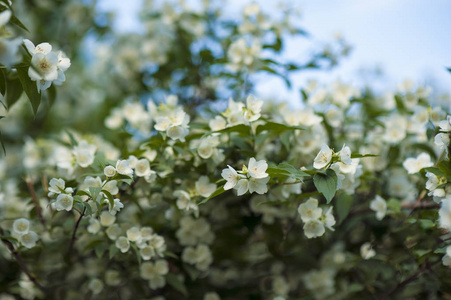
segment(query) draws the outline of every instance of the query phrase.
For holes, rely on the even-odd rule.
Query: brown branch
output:
[[[12,254],[17,262],[19,266],[33,284],[43,292],[45,293],[45,288],[38,282],[36,278],[30,271],[19,253],[14,247],[14,246],[8,239],[4,238],[0,238],[4,244],[5,244]],[[4,236],[4,232],[2,228],[0,228],[0,235]]]
[[[42,215],[41,207],[40,207],[35,190],[31,181],[30,177],[27,176],[25,180],[29,191],[36,209],[36,211],[40,221],[44,226],[45,228],[45,221]]]
[[[72,236],[69,246],[67,254],[68,259],[70,259],[70,255],[72,251],[74,243],[75,243],[76,237],[76,233],[78,229],[80,222],[83,217],[86,210],[86,208],[85,206],[78,220],[75,225]]]
[[[439,260],[435,262],[431,264],[430,265],[427,261],[422,264],[420,269],[405,279],[392,288],[380,298],[380,300],[384,300],[388,298],[391,294],[395,293],[395,292],[411,282],[417,280],[420,275],[426,271],[431,271],[431,267],[441,261]]]

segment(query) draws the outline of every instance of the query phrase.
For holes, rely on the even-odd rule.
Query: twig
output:
[[[417,279],[423,272],[427,271],[431,271],[431,267],[441,261],[439,260],[431,264],[427,263],[429,262],[424,262],[419,270],[400,282],[381,297],[380,299],[383,300],[387,299],[390,295],[394,293],[399,289],[400,289],[409,283]]]
[[[76,233],[78,229],[80,222],[84,215],[86,208],[85,206],[78,220],[75,225],[72,236],[68,250],[68,251],[67,255],[69,259],[72,251],[74,243],[76,239]]]
[[[36,278],[30,271],[26,265],[20,254],[18,252],[14,247],[14,246],[8,239],[2,238],[1,237],[2,242],[6,245],[15,258],[18,264],[22,270],[33,284],[43,292],[45,293],[45,288],[38,282]],[[4,232],[2,228],[0,228],[0,233],[3,237],[4,233]]]
[[[30,177],[27,176],[25,180],[29,191],[36,209],[36,211],[40,221],[44,226],[45,228],[45,221],[42,215],[41,206],[40,208],[39,202],[37,198],[35,190],[31,181]]]

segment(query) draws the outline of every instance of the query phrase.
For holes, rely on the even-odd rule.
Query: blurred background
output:
[[[322,83],[330,83],[338,79],[351,85],[364,86],[371,83],[372,88],[381,91],[394,88],[408,78],[416,83],[430,85],[436,91],[450,93],[451,89],[451,74],[445,68],[451,66],[451,42],[449,38],[451,31],[451,2],[446,0],[425,1],[421,0],[400,0],[396,1],[386,0],[373,1],[363,0],[344,0],[340,1],[324,0],[304,1],[284,1],[282,5],[288,5],[301,11],[300,18],[292,22],[307,30],[315,44],[322,40],[326,41],[339,35],[346,39],[352,48],[351,54],[339,63],[337,67],[328,71],[315,70],[298,72],[289,76],[294,82],[293,89],[289,90],[281,79],[267,74],[258,74],[255,88],[259,94],[282,100],[290,99],[291,103],[299,103],[299,87],[305,86],[307,80],[316,79]],[[128,0],[124,6],[124,0],[100,0],[97,7],[100,12],[111,12],[115,13],[114,29],[120,33],[143,32],[143,27],[138,17],[143,0]],[[282,56],[288,60],[301,60],[308,55],[313,43],[303,37],[287,36]],[[243,6],[253,1],[227,0],[223,6],[225,15],[240,17]],[[255,2],[261,5],[262,9],[269,14],[281,5],[279,1],[261,0]],[[200,1],[187,0],[188,4],[193,7],[200,6]]]

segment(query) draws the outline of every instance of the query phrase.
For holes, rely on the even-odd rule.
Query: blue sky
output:
[[[339,0],[294,0],[285,2],[301,9],[303,15],[295,22],[309,31],[316,40],[328,41],[337,33],[341,33],[353,47],[350,57],[343,60],[339,66],[331,72],[300,72],[291,76],[296,88],[302,86],[310,79],[317,79],[321,82],[328,83],[338,79],[351,84],[362,85],[369,82],[381,90],[394,88],[405,79],[411,79],[419,83],[432,83],[439,91],[451,93],[451,75],[444,67],[451,67],[451,0]],[[116,29],[122,32],[136,31],[138,27],[137,15],[142,0],[128,0],[126,6],[122,0],[102,0],[98,8],[104,10],[113,10],[117,15]],[[293,91],[288,91],[281,80],[273,77],[259,76],[258,93],[280,99],[298,97],[297,89]],[[303,39],[289,39],[285,49],[284,57],[293,59],[300,58],[300,51],[305,51],[304,43],[309,43]],[[234,15],[248,1],[236,0],[228,0],[224,6],[225,12]],[[384,77],[379,80],[363,75],[376,68],[383,71]],[[265,11],[269,12],[278,1],[262,0],[256,2],[260,3]]]

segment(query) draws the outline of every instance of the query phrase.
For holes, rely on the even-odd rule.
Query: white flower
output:
[[[29,220],[28,220],[24,218],[18,218],[20,219],[16,219],[13,224],[13,231],[18,234],[21,235],[25,234],[29,232],[30,224]]]
[[[263,194],[267,193],[268,189],[267,188],[267,183],[270,179],[269,177],[263,178],[253,178],[253,177],[248,180],[248,188],[250,193],[256,192],[258,194]]]
[[[221,175],[227,182],[226,183],[224,186],[224,190],[228,190],[233,188],[237,185],[238,181],[240,178],[238,174],[235,169],[230,166],[228,166],[228,169],[223,169]]]
[[[226,121],[223,117],[219,116],[214,117],[216,118],[210,120],[209,123],[209,125],[212,131],[217,131],[225,128],[226,126]]]
[[[324,225],[321,221],[317,220],[311,220],[307,222],[306,222],[303,228],[305,236],[310,239],[311,238],[315,238],[321,236],[325,233],[325,229]]]
[[[120,200],[121,199],[116,199],[118,198],[114,199],[114,204],[115,205],[111,206],[111,203],[107,200],[104,201],[109,203],[109,213],[113,216],[115,216],[124,206],[123,202],[122,204]]]
[[[112,176],[116,175],[116,171],[115,167],[114,167],[110,165],[104,168],[104,175],[108,177],[114,177]]]
[[[150,164],[148,160],[144,158],[139,160],[138,160],[135,165],[135,174],[139,177],[143,177],[147,176],[151,173]]]
[[[260,178],[264,178],[268,177],[268,175],[265,171],[267,170],[268,166],[268,165],[265,160],[256,161],[255,158],[251,157],[249,162],[248,169],[248,173],[251,177],[259,179]]]
[[[248,191],[249,187],[249,183],[248,179],[240,179],[234,187],[237,191],[237,195],[240,196],[244,194]]]
[[[334,228],[332,228],[336,223],[335,219],[332,212],[333,207],[329,207],[325,214],[323,210],[324,215],[323,216],[323,220],[322,220],[325,226],[329,229],[333,231],[334,231]]]
[[[451,230],[451,194],[449,194],[441,201],[441,206],[439,210],[439,219],[440,227],[449,230]]]
[[[425,153],[421,153],[417,158],[409,158],[404,161],[403,165],[406,170],[407,170],[408,174],[413,174],[418,172],[422,169],[424,168],[433,166],[433,163],[429,154]]]
[[[217,136],[213,136],[211,135],[207,137],[202,139],[197,150],[197,152],[201,158],[206,159],[210,158],[213,155],[214,151],[219,144],[219,141]]]
[[[102,212],[100,215],[100,222],[102,226],[106,227],[110,226],[115,223],[116,217],[110,213],[106,211],[102,211]]]
[[[119,188],[117,186],[117,181],[115,180],[111,180],[109,181],[105,181],[102,183],[103,187],[102,189],[107,191],[108,192],[112,195],[114,195],[118,194],[119,190]]]
[[[142,278],[151,281],[149,282],[151,289],[155,289],[163,287],[166,283],[164,276],[169,272],[168,263],[164,260],[157,260],[155,263],[151,262],[146,262],[141,265],[140,270],[140,275]]]
[[[94,162],[94,155],[96,151],[97,147],[94,145],[88,144],[87,140],[81,140],[77,146],[75,146],[73,152],[79,165],[84,168],[89,166],[90,165]]]
[[[249,122],[251,122],[255,121],[259,119],[261,115],[260,113],[263,105],[263,101],[261,100],[257,100],[253,95],[249,95],[246,100],[246,104],[247,108],[244,114],[245,119]]]
[[[116,240],[115,245],[122,253],[126,253],[129,250],[130,246],[129,240],[126,237],[122,236]]]
[[[71,195],[67,194],[59,194],[56,200],[55,204],[55,208],[57,211],[61,211],[64,210],[69,211],[72,209],[73,205],[73,198]]]
[[[100,223],[96,218],[92,217],[89,221],[89,227],[88,225],[87,230],[89,233],[96,234],[101,228]]]
[[[102,281],[97,278],[92,278],[94,279],[91,279],[88,285],[88,289],[92,291],[93,295],[97,295],[100,294],[104,287],[104,285]]]
[[[132,242],[140,242],[141,238],[141,232],[139,228],[137,227],[132,227],[126,231],[127,239]]]
[[[6,25],[10,19],[12,14],[11,10],[6,10],[1,13],[0,14],[0,27],[2,27]]]
[[[49,183],[49,189],[48,187],[49,192],[48,196],[51,197],[56,194],[59,194],[65,190],[65,182],[63,179],[59,178],[60,179],[52,178]]]
[[[378,195],[376,195],[376,196],[370,203],[370,209],[376,212],[376,217],[378,220],[382,220],[385,216],[387,208],[386,202],[383,198]]]
[[[28,232],[20,236],[20,243],[25,247],[29,249],[34,247],[39,239],[37,234],[36,233],[32,231],[28,231]]]
[[[131,177],[133,175],[133,171],[129,164],[129,161],[127,160],[118,160],[116,164],[116,169],[119,174],[129,176]]]
[[[155,256],[155,250],[151,247],[146,245],[146,246],[140,249],[140,254],[144,261],[145,260],[149,260],[153,257]]]
[[[450,134],[440,133],[436,135],[434,139],[434,143],[438,146],[442,148],[446,148],[449,144],[450,143],[450,139],[449,135]]]
[[[35,46],[30,40],[26,39],[24,39],[23,42],[27,49],[30,54],[33,55],[38,53],[47,54],[51,52],[52,50],[52,46],[48,43],[44,43],[38,44],[35,48]]]
[[[360,253],[362,257],[362,258],[366,260],[371,258],[375,256],[376,254],[375,250],[371,248],[371,243],[368,242],[363,244],[362,245],[360,249]]]
[[[195,184],[196,189],[197,193],[203,197],[208,198],[216,189],[216,184],[210,182],[207,176],[201,176]]]
[[[341,151],[340,152],[340,156],[341,162],[342,162],[347,165],[351,165],[352,164],[351,155],[351,149],[347,146],[343,145],[343,147]]]
[[[173,194],[177,199],[176,204],[179,209],[182,210],[190,211],[190,210],[194,211],[198,211],[198,206],[194,203],[191,201],[191,197],[190,196],[186,191],[180,190],[176,190]]]
[[[301,218],[304,223],[308,222],[312,220],[317,220],[321,217],[322,213],[322,209],[318,207],[318,200],[314,198],[310,198],[304,203],[300,204],[298,208],[298,212]]]
[[[323,168],[331,161],[332,155],[332,150],[326,144],[322,144],[320,152],[317,155],[314,160],[314,165],[313,163],[314,168],[319,169]]]
[[[448,115],[446,120],[443,120],[439,122],[440,131],[447,131],[447,132],[451,131],[451,115]]]
[[[53,52],[51,52],[46,54],[42,53],[37,53],[33,55],[31,61],[31,65],[28,71],[28,76],[34,81],[46,80],[44,81],[55,81],[58,77],[57,62],[58,64],[58,56]]]

